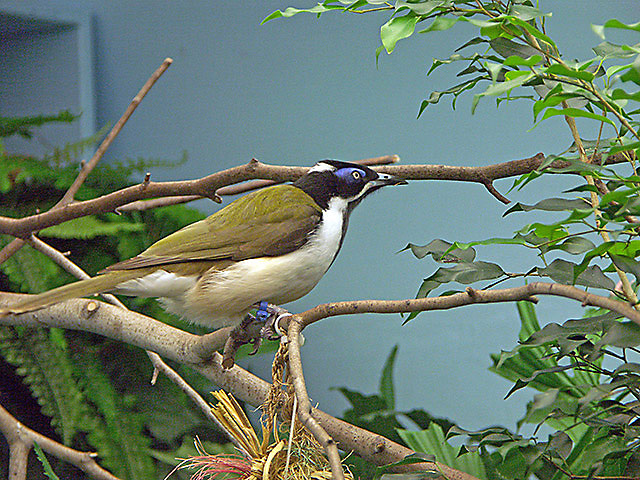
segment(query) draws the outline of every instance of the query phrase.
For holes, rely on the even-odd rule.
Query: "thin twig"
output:
[[[18,219],[0,216],[0,233],[26,238],[32,232],[76,218],[87,215],[111,212],[125,204],[144,199],[189,194],[210,198],[214,198],[217,190],[223,186],[258,178],[268,179],[280,182],[294,180],[305,174],[309,167],[272,166],[256,161],[252,161],[247,164],[224,170],[196,180],[165,182],[152,182],[131,186],[94,199],[72,203],[63,208]],[[487,180],[492,181],[517,176],[528,173],[540,167],[545,160],[544,155],[538,154],[532,157],[481,167],[463,167],[440,165],[393,165],[376,167],[377,171],[392,174],[410,180],[444,180],[474,182],[486,185]],[[628,158],[621,152],[608,157],[605,164],[614,164],[627,162]],[[569,166],[569,162],[559,160],[552,163],[551,167],[558,168]]]
[[[158,69],[154,72],[131,102],[128,107],[98,148],[89,162],[85,163],[75,180],[59,201],[54,206],[50,211],[58,210],[71,203],[74,199],[75,195],[88,176],[95,167],[144,97],[159,78],[171,64],[173,60],[170,58],[166,58]],[[17,237],[0,251],[0,264],[4,262],[24,246],[24,241]],[[32,229],[29,233],[37,231]]]
[[[157,81],[173,62],[172,58],[166,58],[156,70],[149,78],[137,94],[132,100],[123,114],[102,142],[90,160],[84,165],[79,174],[70,187],[54,208],[63,206],[72,202],[77,192],[88,176],[93,170],[111,144],[115,139],[138,106],[142,100]]]
[[[115,212],[120,213],[131,211],[141,211],[170,205],[181,204],[205,198],[199,195],[179,195],[143,201],[136,201],[117,208]],[[238,184],[224,186],[218,189],[213,201],[218,201],[218,197],[237,195],[276,184],[283,183],[271,180],[258,179]],[[397,163],[400,158],[396,155],[387,155],[384,156],[358,160],[354,162],[364,165],[373,166],[387,165]]]

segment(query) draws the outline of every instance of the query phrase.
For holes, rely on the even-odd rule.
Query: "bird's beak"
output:
[[[380,187],[389,185],[393,186],[394,185],[405,185],[409,183],[406,180],[389,174],[382,173],[378,173],[378,178],[371,182],[374,186],[378,186]]]

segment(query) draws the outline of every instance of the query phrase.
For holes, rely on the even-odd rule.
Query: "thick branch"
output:
[[[124,310],[92,300],[75,299],[36,312],[0,318],[0,324],[13,325],[58,327],[92,332],[155,352],[166,358],[190,365],[222,388],[256,407],[265,401],[269,387],[268,383],[237,366],[225,370],[221,364],[222,358],[218,353],[203,359],[204,354],[214,348],[222,348],[227,335],[216,332],[203,337],[196,336],[137,313]],[[476,290],[468,288],[466,292],[442,297],[387,301],[362,301],[342,302],[320,305],[297,316],[304,326],[330,316],[360,313],[396,313],[423,310],[439,310],[477,303],[511,302],[521,300],[535,301],[534,295],[554,295],[577,300],[584,306],[591,305],[609,309],[640,324],[640,313],[624,302],[586,292],[573,286],[551,283],[537,282],[525,286],[499,290]],[[365,430],[353,426],[314,409],[313,415],[320,423],[323,429],[346,451],[353,451],[363,458],[380,465],[398,461],[411,453],[409,449]],[[14,294],[0,294],[0,304],[14,301],[23,296]],[[425,465],[421,464],[406,469],[415,470]],[[438,470],[447,471],[444,465],[437,465]],[[453,470],[452,478],[462,478]]]
[[[10,448],[10,466],[9,479],[17,480],[26,478],[27,457],[33,443],[37,443],[43,451],[79,468],[93,478],[100,480],[120,480],[98,465],[94,459],[98,454],[74,450],[34,431],[19,422],[5,409],[0,404],[0,430],[7,440]]]

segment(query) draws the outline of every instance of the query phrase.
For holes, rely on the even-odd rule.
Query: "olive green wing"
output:
[[[198,262],[235,261],[264,256],[279,256],[290,252],[302,246],[310,233],[314,231],[320,221],[322,213],[315,201],[299,188],[289,185],[278,185],[257,191],[240,198],[211,216],[203,220],[190,225],[158,241],[138,256],[108,267],[106,271],[135,269],[187,262]]]

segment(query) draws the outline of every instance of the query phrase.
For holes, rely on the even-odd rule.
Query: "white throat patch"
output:
[[[336,171],[335,167],[327,163],[321,162],[319,162],[316,164],[308,171],[309,173],[314,172]]]

